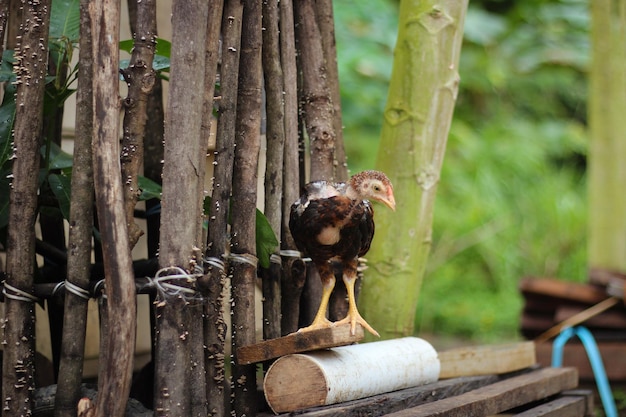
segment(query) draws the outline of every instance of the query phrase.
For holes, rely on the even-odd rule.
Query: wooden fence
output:
[[[153,359],[146,371],[152,394],[146,405],[162,416],[213,415],[254,416],[259,405],[255,365],[230,365],[229,352],[256,341],[254,308],[257,276],[262,276],[264,337],[272,338],[294,331],[314,313],[319,286],[317,279],[307,280],[307,268],[288,233],[286,214],[306,177],[345,180],[347,172],[343,150],[332,9],[331,1],[173,0],[171,48],[157,36],[156,0],[129,1],[130,26],[133,39],[129,62],[120,69],[120,2],[110,0],[70,2],[44,0],[36,2],[1,2],[0,23],[5,50],[13,51],[15,79],[7,84],[3,108],[13,100],[12,130],[3,141],[2,168],[10,172],[4,283],[2,416],[30,415],[34,411],[35,369],[34,303],[45,303],[50,322],[56,391],[55,416],[74,416],[81,395],[88,299],[98,298],[101,342],[98,395],[85,415],[122,416],[131,390],[136,329],[136,294],[148,293],[152,301]],[[63,109],[73,81],[77,80],[75,134],[72,161],[62,164],[64,154],[59,150]],[[259,154],[265,162],[262,202],[268,224],[281,243],[267,254],[258,248],[259,224],[257,211]],[[225,303],[231,306],[232,349],[226,346]],[[146,244],[147,259],[131,259],[131,249]],[[207,169],[207,145],[212,128],[217,137]],[[120,100],[120,78],[126,83],[128,93]],[[145,229],[136,225],[137,216],[145,218]],[[310,301],[299,308],[301,293]],[[78,65],[70,58],[78,47]],[[304,158],[305,138],[311,151]],[[164,97],[164,80],[168,81],[168,94]]]

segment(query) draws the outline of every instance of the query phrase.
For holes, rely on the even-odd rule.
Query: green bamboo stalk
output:
[[[592,59],[590,77],[589,113],[590,133],[588,194],[589,208],[589,220],[588,263],[591,268],[625,272],[626,268],[626,218],[623,214],[626,210],[626,195],[623,191],[623,185],[626,181],[626,166],[623,162],[623,157],[626,153],[626,141],[623,134],[626,129],[626,121],[623,116],[623,110],[626,106],[626,5],[625,1],[609,0],[591,1],[592,27]]]
[[[375,211],[376,235],[370,251],[367,256],[369,260],[360,301],[364,317],[385,339],[413,334],[414,316],[422,280],[431,245],[431,229],[435,196],[459,83],[458,65],[462,40],[464,18],[468,0],[425,1],[401,0],[399,13],[399,29],[377,164],[377,168],[387,173],[394,185],[397,207],[397,212],[382,209]]]

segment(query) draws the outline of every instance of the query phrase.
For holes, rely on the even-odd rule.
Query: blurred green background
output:
[[[467,14],[460,68],[461,84],[437,196],[433,229],[433,245],[416,315],[416,332],[461,337],[481,342],[517,339],[523,299],[518,291],[519,278],[527,275],[556,277],[581,282],[587,279],[586,254],[586,99],[590,17],[587,2],[580,0],[471,1]],[[336,31],[346,148],[351,173],[374,167],[393,56],[397,27],[398,2],[393,0],[335,0]]]

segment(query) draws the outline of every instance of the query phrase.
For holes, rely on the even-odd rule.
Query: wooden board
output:
[[[573,368],[543,368],[536,371],[515,377],[459,395],[389,414],[388,417],[451,416],[487,416],[497,414],[539,400],[547,398],[564,390],[576,388],[578,382],[577,371]]]
[[[622,382],[626,381],[626,342],[606,342],[598,341],[597,343],[605,368],[607,376],[611,382]],[[565,345],[563,355],[563,365],[577,368],[579,372],[579,376],[581,380],[590,381],[594,380],[593,373],[587,355],[583,346],[574,339]],[[550,342],[536,345],[537,359],[538,363],[544,366],[551,366],[552,345]]]
[[[465,377],[445,380],[423,386],[404,389],[338,404],[319,407],[313,407],[304,411],[296,412],[304,417],[340,417],[361,416],[376,417],[397,411],[460,394],[498,382],[503,379],[495,375]],[[267,417],[274,414],[265,412],[256,415],[260,417]]]
[[[440,379],[453,378],[463,376],[485,375],[492,374],[501,374],[526,368],[536,364],[535,346],[534,343],[529,341],[516,343],[456,348],[445,351],[439,352],[439,359],[441,364]]]
[[[563,300],[582,303],[591,305],[599,303],[608,297],[604,288],[590,284],[568,282],[550,278],[530,278],[528,277],[521,280],[519,287],[522,294],[534,294],[551,297]]]
[[[255,363],[277,358],[283,356],[294,353],[298,353],[348,345],[358,342],[364,338],[364,332],[361,326],[357,324],[355,335],[350,335],[350,325],[346,324],[340,326],[300,333],[296,332],[280,338],[264,341],[253,345],[241,347],[237,349],[235,357],[236,363],[240,365]]]
[[[560,396],[551,401],[532,408],[521,413],[515,414],[515,417],[580,417],[591,416],[594,414],[586,414],[586,399],[582,396],[568,396]]]

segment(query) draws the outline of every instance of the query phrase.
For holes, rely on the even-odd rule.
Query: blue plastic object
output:
[[[618,417],[617,410],[600,353],[594,338],[590,331],[584,326],[566,327],[555,339],[553,343],[552,358],[552,367],[558,367],[562,366],[563,358],[563,351],[565,343],[574,336],[577,336],[581,341],[585,349],[593,371],[599,393],[605,412],[606,417]]]

